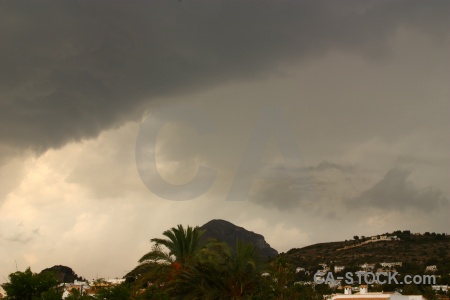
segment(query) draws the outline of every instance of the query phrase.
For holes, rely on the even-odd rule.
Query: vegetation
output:
[[[71,268],[64,266],[60,265],[56,265],[52,267],[42,270],[41,273],[46,272],[52,272],[57,280],[61,283],[65,283],[74,282],[74,280],[83,281],[84,279],[76,274]]]
[[[237,240],[235,252],[226,244],[213,239],[200,243],[203,232],[197,227],[184,229],[181,224],[177,227],[162,233],[169,239],[151,239],[155,244],[152,250],[140,259],[141,264],[146,264],[145,274],[139,274],[137,281],[140,293],[144,290],[147,295],[149,290],[159,293],[163,292],[172,298],[193,299],[206,299],[231,298],[238,299],[250,296],[255,293],[261,280],[262,264],[258,257],[258,253],[254,246]],[[161,245],[165,246],[167,251],[162,250]]]
[[[323,299],[323,296],[333,292],[327,284],[316,285],[305,283],[312,280],[313,274],[323,267],[319,263],[326,263],[332,272],[334,266],[345,265],[345,272],[357,272],[361,263],[374,263],[376,268],[381,268],[380,262],[387,261],[392,262],[401,261],[403,265],[394,267],[400,274],[424,274],[426,265],[436,265],[438,270],[435,274],[444,274],[438,278],[437,284],[448,284],[450,279],[449,250],[450,239],[446,235],[430,233],[419,236],[413,235],[408,231],[398,231],[394,232],[401,240],[368,243],[360,247],[348,248],[342,252],[336,250],[369,238],[355,236],[352,241],[316,244],[300,249],[293,249],[266,262],[254,245],[237,239],[233,246],[218,240],[203,238],[205,231],[195,227],[179,225],[163,232],[164,238],[151,238],[152,246],[151,251],[142,256],[137,267],[125,276],[127,280],[118,286],[99,280],[92,286],[95,291],[95,296],[89,296],[74,289],[66,300],[106,299],[111,300],[143,299]],[[32,300],[41,299],[47,300],[60,299],[63,291],[59,284],[67,278],[67,274],[74,278],[79,278],[69,267],[55,266],[38,274],[32,273],[30,268],[10,274],[8,283],[3,284],[8,299]],[[436,295],[429,285],[381,285],[370,287],[374,291],[389,291],[402,290],[407,294],[421,294],[430,299],[435,299]],[[303,267],[302,272],[296,272],[297,267]],[[334,274],[334,278],[343,274]]]
[[[2,285],[8,296],[6,299],[17,300],[25,300],[46,299],[50,300],[55,299],[61,299],[62,292],[57,290],[56,287],[58,283],[53,274],[47,272],[43,272],[40,274],[32,273],[30,268],[28,268],[23,272],[18,271],[9,275],[9,282]]]
[[[239,240],[235,241],[234,247],[217,240],[202,240],[203,232],[198,227],[185,229],[180,224],[176,227],[166,231],[162,234],[168,239],[151,239],[154,244],[152,250],[140,259],[141,264],[128,274],[128,278],[136,278],[132,285],[132,296],[136,299],[323,299],[323,295],[331,292],[326,286],[315,288],[311,286],[295,285],[294,266],[282,257],[277,258],[268,263],[261,257],[261,253],[253,245]]]
[[[351,267],[356,267],[361,264],[366,263],[397,262],[402,262],[404,267],[396,269],[400,272],[411,274],[421,274],[425,272],[425,267],[429,265],[437,265],[437,270],[436,275],[442,275],[443,277],[450,272],[450,238],[444,234],[434,233],[428,233],[421,235],[412,234],[409,230],[402,231],[398,230],[391,233],[386,233],[383,235],[395,235],[400,239],[393,241],[384,241],[373,243],[369,243],[359,247],[355,247],[339,251],[338,250],[361,242],[362,238],[355,235],[353,240],[339,242],[323,243],[312,245],[302,248],[295,248],[290,250],[285,254],[281,255],[297,266],[300,266],[312,271],[317,268],[319,263],[326,263],[329,265],[341,265],[346,266],[346,271]]]

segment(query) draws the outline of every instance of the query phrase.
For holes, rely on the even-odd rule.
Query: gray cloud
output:
[[[299,175],[292,178],[281,180],[273,180],[267,181],[257,184],[256,190],[250,195],[249,200],[263,206],[270,208],[276,208],[282,211],[288,211],[300,207],[300,206],[311,209],[312,203],[317,200],[317,196],[315,196],[314,191],[315,188],[311,178],[302,174],[297,174]]]
[[[434,157],[428,158],[421,157],[409,155],[400,155],[396,161],[397,166],[398,165],[407,167],[408,166],[416,166],[421,165],[438,167],[443,165],[446,163],[445,159],[438,159]]]
[[[59,147],[70,141],[94,137],[104,130],[141,116],[148,100],[157,99],[169,95],[184,94],[224,82],[255,78],[276,67],[297,60],[318,56],[336,48],[351,51],[370,58],[378,58],[389,54],[388,38],[401,26],[409,26],[428,33],[441,40],[450,24],[448,17],[450,3],[446,1],[346,1],[337,3],[332,1],[245,1],[202,2],[190,1],[139,1],[132,4],[121,2],[59,2],[37,3],[30,1],[18,2],[2,2],[0,13],[0,33],[2,40],[0,51],[0,142],[41,152],[51,147]]]
[[[308,170],[313,171],[324,171],[330,169],[334,169],[339,171],[343,173],[349,173],[353,171],[354,171],[355,168],[353,166],[349,165],[342,165],[335,163],[330,162],[326,160],[324,160],[317,165],[315,166],[309,167]]]
[[[383,178],[372,187],[365,191],[359,196],[353,199],[349,200],[347,204],[351,207],[358,208],[371,207],[384,210],[395,210],[399,211],[416,210],[429,213],[438,210],[443,207],[448,205],[448,200],[444,194],[438,189],[433,187],[422,188],[417,186],[414,182],[409,179],[413,171],[395,166],[387,172]]]
[[[339,199],[330,199],[324,196],[336,183],[345,187],[349,182],[349,172],[353,171],[355,167],[329,162],[325,160],[316,165],[304,167],[299,167],[287,166],[271,168],[265,171],[276,175],[274,179],[260,181],[256,182],[255,186],[250,196],[249,200],[257,204],[270,208],[276,208],[284,212],[300,208],[305,209],[310,212],[320,213],[326,210],[329,215],[332,207],[330,201],[334,201]]]
[[[29,232],[27,232],[22,228],[24,224],[20,224],[18,225],[19,229],[17,232],[10,235],[4,237],[5,240],[11,242],[15,242],[23,244],[25,244],[33,240],[34,237],[39,236],[40,232],[40,228],[38,228],[34,229]]]
[[[282,251],[308,244],[349,238],[355,234],[371,235],[402,228],[417,231],[445,231],[448,227],[448,212],[443,208],[448,202],[449,134],[448,102],[450,3],[446,1],[261,1],[135,1],[131,3],[101,0],[68,2],[0,2],[0,157],[1,251],[0,268],[6,272],[15,272],[14,259],[21,265],[30,265],[34,271],[56,264],[65,264],[77,269],[84,276],[121,277],[149,247],[148,239],[177,224],[200,225],[214,218],[221,218],[265,235],[273,246]],[[166,201],[145,187],[136,169],[139,164],[135,159],[136,136],[142,115],[148,112],[153,122],[163,120],[164,126],[159,134],[155,153],[160,174],[154,174],[170,183],[183,185],[196,176],[200,165],[217,171],[217,179],[207,193],[191,201]],[[285,162],[282,167],[270,169],[280,176],[279,180],[253,179],[249,200],[245,189],[241,201],[226,201],[238,174],[253,177],[252,170],[239,171],[253,133],[270,119],[259,115],[266,104],[279,105],[293,130],[267,131],[261,163]],[[205,134],[191,125],[196,122],[168,123],[160,112],[180,104],[197,109],[214,122],[215,129]],[[282,139],[297,140],[303,164],[296,165],[283,157]],[[36,157],[30,149],[40,153],[52,147],[62,148]],[[393,165],[415,169],[414,173],[398,167],[383,175]],[[92,253],[88,259],[80,258],[79,253]],[[41,228],[39,235],[32,234],[33,228]],[[15,228],[22,221],[27,228]]]

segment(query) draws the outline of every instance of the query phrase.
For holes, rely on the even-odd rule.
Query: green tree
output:
[[[239,241],[236,242],[236,251],[233,253],[227,252],[226,263],[221,270],[224,275],[225,273],[225,282],[228,288],[229,296],[238,298],[252,294],[261,277],[262,271],[258,253],[255,247],[251,244]]]
[[[195,257],[201,247],[201,238],[204,232],[197,227],[193,228],[189,226],[185,229],[182,225],[178,225],[177,228],[174,227],[169,230],[164,231],[163,234],[168,239],[154,238],[150,241],[155,243],[155,247],[148,253],[143,256],[139,261],[140,263],[159,261],[171,263],[176,262],[182,265]],[[161,245],[166,247],[169,252],[167,253],[162,250]]]
[[[130,287],[126,284],[121,284],[119,285],[115,285],[103,287],[99,289],[94,297],[94,299],[107,300],[126,300],[130,299],[131,295]]]
[[[405,295],[417,295],[421,294],[421,292],[418,287],[418,286],[414,284],[410,284],[408,285],[404,285],[402,290],[402,294]]]
[[[173,286],[172,292],[175,292],[178,297],[190,299],[238,299],[247,298],[253,296],[258,290],[262,280],[262,264],[259,259],[259,255],[255,247],[251,244],[237,241],[235,252],[228,245],[219,242],[211,243],[204,247],[199,255],[197,260],[188,264],[179,275]]]
[[[33,273],[29,267],[23,272],[17,271],[9,275],[9,282],[2,285],[7,294],[6,299],[15,300],[24,300],[47,299],[54,299],[58,294],[61,299],[62,292],[56,290],[58,283],[53,274],[49,272],[44,272],[39,274]]]
[[[54,288],[53,288],[46,291],[41,294],[41,299],[44,300],[61,300],[62,298],[62,294],[63,294],[62,290]]]
[[[133,297],[130,299],[147,300],[166,300],[173,299],[169,297],[168,293],[159,287],[153,286],[151,286],[144,290],[137,293],[133,294]]]
[[[425,299],[430,300],[438,300],[438,298],[435,292],[435,291],[432,290],[431,286],[421,286],[421,291],[423,291],[419,294],[422,294]]]
[[[204,232],[197,227],[193,228],[189,226],[185,229],[181,224],[163,232],[163,235],[168,239],[154,238],[150,241],[154,243],[151,251],[144,255],[139,261],[140,265],[135,269],[146,270],[138,275],[132,290],[133,293],[137,293],[142,288],[148,288],[149,282],[153,285],[152,289],[156,290],[158,286],[164,284],[165,286],[164,290],[168,289],[185,267],[187,264],[191,264],[196,261],[198,255],[201,248],[201,238]]]
[[[236,241],[235,251],[225,243],[215,240],[211,240],[201,243],[202,231],[197,227],[193,228],[188,226],[185,230],[181,224],[162,233],[167,239],[151,239],[154,245],[151,251],[143,256],[139,261],[141,265],[134,270],[146,270],[145,273],[132,272],[136,279],[133,288],[132,294],[143,299],[165,299],[166,296],[175,299],[239,299],[252,297],[261,290],[263,264],[260,259],[259,254],[254,245]]]
[[[288,294],[292,294],[292,289],[285,288],[290,285],[294,282],[295,276],[293,272],[293,266],[283,257],[276,257],[270,264],[270,271],[272,283],[271,285],[276,297],[280,299],[284,299]]]

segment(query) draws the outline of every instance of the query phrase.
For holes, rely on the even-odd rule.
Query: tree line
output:
[[[179,225],[163,232],[164,238],[151,238],[153,245],[150,251],[141,257],[139,264],[127,277],[123,284],[98,288],[94,296],[84,295],[75,290],[66,300],[87,299],[108,299],[115,300],[138,299],[323,299],[323,295],[331,293],[326,285],[315,286],[294,284],[295,278],[293,271],[294,266],[282,257],[276,258],[270,262],[262,260],[258,251],[254,245],[238,240],[234,250],[224,242],[212,239],[206,240],[201,239],[205,232],[195,227]],[[9,275],[9,282],[2,285],[7,293],[6,299],[17,300],[28,300],[43,299],[50,300],[62,298],[62,290],[57,281],[51,272],[33,273],[29,268],[24,272],[19,271]]]

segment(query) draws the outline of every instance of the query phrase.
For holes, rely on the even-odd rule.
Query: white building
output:
[[[435,265],[429,265],[431,266],[427,266],[425,270],[426,272],[428,271],[433,272],[437,271],[437,266]]]
[[[125,279],[122,278],[118,279],[120,278],[117,278],[113,279],[107,279],[106,282],[111,283],[113,285],[118,285],[126,281],[125,280]]]
[[[363,294],[359,293],[353,294],[344,294],[334,295],[330,298],[333,300],[366,300],[364,299],[371,300],[427,300],[420,295],[403,295],[396,293],[383,293],[379,292],[381,293],[369,293]]]
[[[380,263],[382,267],[386,267],[391,268],[391,267],[400,266],[400,267],[402,266],[402,262],[384,262]]]
[[[440,291],[447,292],[449,291],[449,286],[447,285],[432,285],[432,290],[436,291]]]
[[[75,280],[74,283],[62,283],[58,286],[63,287],[63,292],[62,299],[64,299],[71,295],[71,290],[74,289],[79,291],[81,295],[85,293],[91,289],[91,287],[87,282]]]
[[[368,291],[368,286],[364,285],[359,287],[359,292],[354,294],[352,293],[352,289],[349,285],[344,288],[344,294],[338,294],[332,295],[331,300],[366,300],[364,299],[371,300],[426,300],[420,295],[402,295],[398,293],[392,293],[374,292],[372,293]]]
[[[334,271],[335,273],[342,272],[345,268],[345,266],[334,266]]]
[[[368,270],[373,270],[375,268],[375,264],[370,264],[366,263],[364,264],[363,264],[359,266],[361,269]]]

